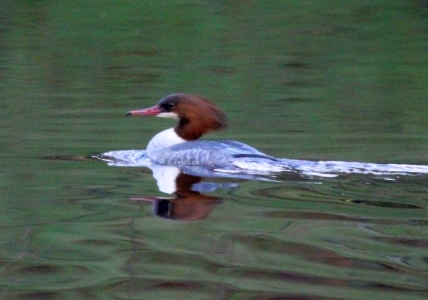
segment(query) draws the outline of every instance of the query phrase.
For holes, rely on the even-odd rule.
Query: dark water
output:
[[[212,99],[228,112],[231,130],[209,136],[213,139],[222,138],[240,140],[274,156],[300,159],[353,161],[428,165],[428,13],[425,1],[267,1],[188,1],[121,3],[113,1],[4,1],[0,2],[0,124],[1,128],[0,277],[0,299],[426,299],[428,295],[428,193],[427,176],[397,176],[388,180],[374,176],[350,175],[328,179],[287,176],[277,182],[219,179],[204,180],[224,186],[211,192],[189,194],[187,200],[156,200],[152,197],[174,197],[160,192],[148,168],[113,168],[90,158],[92,154],[121,149],[143,149],[154,133],[173,125],[168,120],[123,118],[126,111],[151,105],[170,92],[198,93]]]

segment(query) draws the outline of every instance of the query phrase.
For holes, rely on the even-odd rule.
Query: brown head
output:
[[[167,96],[160,100],[158,104],[150,108],[128,112],[127,115],[135,115],[152,116],[172,118],[178,120],[178,125],[174,128],[177,134],[184,139],[189,141],[196,140],[206,133],[227,128],[227,118],[224,112],[209,100],[196,95],[186,94],[173,94]]]

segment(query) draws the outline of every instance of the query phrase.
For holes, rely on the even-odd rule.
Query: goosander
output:
[[[163,131],[155,135],[150,141],[146,150],[128,150],[112,151],[101,154],[95,157],[108,162],[111,166],[142,166],[151,168],[159,184],[170,177],[170,173],[157,168],[161,166],[173,166],[179,169],[175,171],[202,177],[224,177],[258,179],[263,180],[264,176],[275,177],[280,173],[293,172],[309,177],[317,176],[326,177],[335,177],[342,174],[402,175],[428,174],[428,166],[424,165],[390,164],[382,164],[358,162],[330,161],[314,161],[280,158],[276,158],[263,153],[243,143],[229,140],[212,141],[206,140],[197,140],[203,135],[213,131],[227,129],[227,119],[225,113],[211,101],[196,95],[178,93],[166,96],[154,106],[146,109],[129,111],[126,116],[152,116],[170,118],[178,121],[177,126]],[[166,190],[170,189],[168,184],[164,184]]]
[[[193,166],[208,165],[213,166],[226,165],[234,163],[238,160],[243,160],[257,158],[276,162],[276,158],[267,155],[245,144],[235,141],[228,140],[214,141],[197,141],[201,136],[213,131],[222,130],[227,128],[227,118],[225,114],[222,110],[209,100],[196,95],[186,94],[174,94],[166,96],[162,99],[154,106],[146,109],[129,111],[126,115],[152,116],[170,118],[178,121],[177,127],[167,129],[155,135],[150,141],[147,146],[146,153],[149,158],[157,163],[164,165]]]

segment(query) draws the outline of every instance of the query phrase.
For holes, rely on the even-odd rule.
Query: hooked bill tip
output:
[[[127,112],[126,115],[127,116],[131,116],[133,114],[131,112]]]

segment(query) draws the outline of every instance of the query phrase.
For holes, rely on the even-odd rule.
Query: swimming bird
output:
[[[179,93],[169,95],[163,98],[154,106],[146,109],[129,111],[126,116],[152,116],[170,118],[179,122],[174,128],[167,129],[155,135],[148,144],[146,151],[148,157],[159,164],[168,165],[183,165],[187,166],[202,165],[223,165],[232,164],[238,161],[249,160],[263,160],[276,161],[276,158],[267,155],[241,142],[229,140],[212,141],[206,140],[200,141],[199,138],[208,133],[214,131],[222,130],[227,128],[227,118],[225,113],[211,101],[198,95],[186,94]]]

